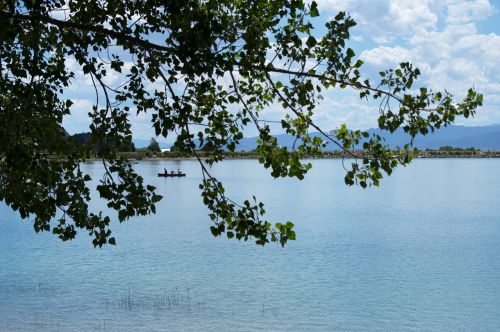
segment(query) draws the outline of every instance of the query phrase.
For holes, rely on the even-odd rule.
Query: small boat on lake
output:
[[[186,173],[178,172],[165,172],[163,173],[158,173],[158,177],[185,177],[186,175]]]

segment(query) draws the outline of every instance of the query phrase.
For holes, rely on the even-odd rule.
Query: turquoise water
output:
[[[500,330],[500,206],[500,160],[474,159],[445,159],[441,160],[417,160],[409,167],[399,169],[379,187],[366,190],[344,187],[342,164],[336,160],[313,161],[314,168],[304,181],[289,179],[274,180],[253,160],[226,161],[215,168],[214,173],[225,182],[228,192],[236,199],[247,198],[253,194],[265,202],[269,218],[276,221],[294,220],[299,238],[284,248],[273,245],[264,247],[211,236],[210,225],[197,187],[202,177],[195,161],[143,161],[135,165],[136,169],[165,196],[154,216],[113,225],[117,246],[94,250],[89,239],[83,232],[76,241],[62,243],[50,234],[35,234],[29,222],[23,222],[5,206],[0,207],[0,331],[244,331],[419,330],[442,331],[470,330],[479,331]],[[156,173],[164,168],[185,170],[187,178],[157,178]],[[100,163],[92,163],[85,166],[90,175],[102,174]],[[96,200],[95,207],[103,206]]]

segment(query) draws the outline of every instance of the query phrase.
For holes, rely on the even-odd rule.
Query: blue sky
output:
[[[419,84],[441,90],[445,89],[455,94],[457,98],[462,97],[469,87],[474,87],[485,95],[485,105],[481,108],[473,119],[458,119],[457,123],[467,125],[487,125],[500,123],[500,1],[475,0],[317,0],[321,16],[312,21],[317,27],[316,33],[321,36],[326,19],[334,16],[340,10],[347,11],[359,24],[351,32],[352,37],[349,45],[365,63],[364,70],[371,79],[376,79],[376,74],[381,70],[395,67],[399,62],[408,61],[414,63],[423,73]],[[376,126],[377,107],[375,103],[360,100],[356,92],[334,91],[325,94],[325,100],[316,108],[315,121],[326,130],[337,128],[343,123],[354,129],[364,129]],[[64,121],[65,128],[71,133],[88,131],[89,120],[87,114],[94,102],[91,85],[87,80],[77,78],[67,95],[75,100],[73,114]],[[135,138],[148,139],[154,135],[148,116],[132,117],[132,128]],[[281,109],[277,106],[265,111],[261,117],[272,120],[279,119],[283,114]],[[255,132],[249,129],[245,134],[250,137]],[[110,83],[120,77],[109,77]]]

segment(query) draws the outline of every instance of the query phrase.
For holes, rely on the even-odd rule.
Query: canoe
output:
[[[184,177],[187,175],[184,173],[172,173],[174,174],[170,173],[158,173],[158,177]]]

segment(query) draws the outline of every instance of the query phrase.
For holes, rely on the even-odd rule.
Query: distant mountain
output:
[[[500,150],[500,132],[490,132],[492,133],[487,133],[479,135],[471,136],[459,139],[454,140],[450,140],[448,145],[455,147],[460,147],[464,148],[469,147],[473,147],[478,148],[482,150]]]
[[[460,148],[467,148],[472,147],[483,150],[500,150],[500,125],[492,125],[488,126],[478,126],[474,127],[460,126],[452,126],[441,128],[434,133],[424,136],[418,135],[414,141],[414,146],[420,149],[427,149],[425,148],[436,149],[447,145]],[[388,132],[377,129],[366,130],[371,134],[378,134],[385,138],[385,142],[392,147],[405,146],[410,140],[409,136],[401,130],[398,130],[392,134]],[[238,146],[238,150],[250,151],[256,148],[258,137],[243,138]],[[279,145],[292,148],[295,138],[286,134],[276,135]],[[326,150],[338,150],[338,147],[329,144]],[[311,136],[320,136],[320,133],[312,133]],[[301,143],[296,141],[296,145]]]
[[[470,127],[466,126],[451,126],[441,128],[434,133],[424,136],[420,135],[415,138],[414,142],[414,146],[420,149],[436,149],[447,145],[459,148],[467,148],[472,147],[483,150],[500,151],[500,123],[499,125],[481,126]],[[378,129],[370,129],[366,131],[372,134],[378,134],[385,138],[385,143],[394,148],[403,146],[411,141],[409,137],[403,130],[398,130],[391,134],[389,132]],[[242,139],[236,150],[243,151],[250,151],[256,148],[258,137],[248,137]],[[280,146],[285,146],[291,149],[295,143],[297,147],[301,142],[296,142],[293,136],[285,134],[275,135]],[[141,139],[133,139],[136,148],[146,148],[149,144],[151,140]],[[168,148],[171,144],[158,140],[161,148]],[[326,150],[340,150],[335,145],[329,144]],[[311,136],[322,136],[318,133],[312,133]]]
[[[420,135],[415,138],[414,142],[414,146],[420,149],[430,148],[435,149],[447,145],[462,148],[474,147],[483,150],[500,150],[500,125],[491,125],[489,126],[479,126],[475,127],[459,126],[452,126],[441,128],[434,133],[424,136]],[[394,147],[403,145],[409,141],[408,136],[401,130],[396,131],[393,135],[378,129],[373,129],[369,132],[379,134],[385,138],[386,143]]]

